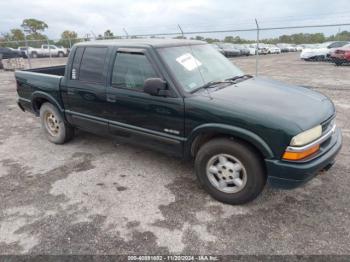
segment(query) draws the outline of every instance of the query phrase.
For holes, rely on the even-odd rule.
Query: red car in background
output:
[[[334,63],[338,66],[341,65],[345,63],[350,63],[350,44],[349,44],[339,48],[338,48],[331,52],[331,58]]]

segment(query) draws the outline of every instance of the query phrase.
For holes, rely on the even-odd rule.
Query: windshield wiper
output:
[[[238,75],[240,76],[236,76],[231,78],[226,79],[226,81],[231,81],[233,82],[239,79],[244,79],[244,78],[248,79],[253,77],[250,75]]]
[[[199,87],[192,91],[192,93],[194,93],[199,90],[201,89],[205,89],[212,88],[220,84],[225,83],[231,84],[234,82],[231,80],[223,80],[221,81],[211,81]]]

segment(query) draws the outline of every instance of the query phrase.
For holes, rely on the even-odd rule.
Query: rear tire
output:
[[[64,53],[63,52],[59,52],[58,55],[58,57],[62,57],[60,58],[64,57]]]
[[[35,52],[34,51],[31,55],[32,58],[37,58],[38,56],[39,55]]]
[[[41,106],[40,111],[40,115],[42,127],[49,141],[56,144],[62,144],[72,139],[74,135],[74,128],[67,123],[64,119],[62,115],[56,107],[50,103],[46,102]]]
[[[266,182],[266,172],[261,158],[255,150],[250,145],[238,140],[234,140],[226,138],[219,138],[210,141],[203,145],[199,150],[196,156],[195,163],[195,169],[198,180],[204,188],[212,197],[221,202],[234,205],[244,204],[256,198],[262,191]]]

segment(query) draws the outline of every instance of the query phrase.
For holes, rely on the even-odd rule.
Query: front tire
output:
[[[244,204],[256,198],[262,191],[266,182],[266,173],[261,158],[255,150],[249,145],[241,141],[225,138],[218,138],[208,142],[201,147],[196,156],[195,163],[195,170],[199,181],[207,192],[215,199],[221,202],[234,205]]]
[[[41,106],[40,111],[40,115],[42,127],[49,141],[56,144],[62,144],[68,141],[73,138],[74,134],[74,128],[67,123],[65,121],[62,115],[56,107],[50,103],[46,102]]]

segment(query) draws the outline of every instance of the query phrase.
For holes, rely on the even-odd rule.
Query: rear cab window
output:
[[[106,78],[105,66],[108,49],[107,47],[78,47],[75,53],[72,65],[71,74],[71,80],[78,80],[83,82],[100,83],[104,83]]]

